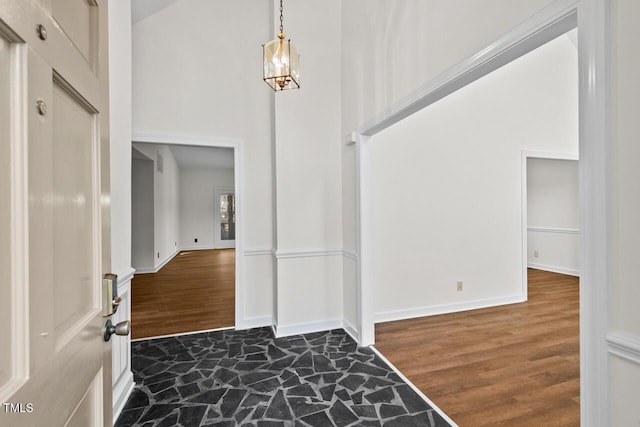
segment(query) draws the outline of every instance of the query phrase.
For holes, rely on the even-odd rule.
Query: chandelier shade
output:
[[[283,38],[279,38],[266,43],[263,48],[264,72],[263,80],[275,91],[297,89],[300,87],[299,82],[300,75],[299,62],[299,56],[295,48],[290,41]]]

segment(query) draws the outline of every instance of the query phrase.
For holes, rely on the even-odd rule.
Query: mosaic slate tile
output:
[[[208,426],[279,427],[425,426],[442,427],[449,425],[369,348],[360,348],[342,329],[275,339],[270,328],[257,328],[245,331],[219,331],[183,336],[139,341],[132,344],[132,363],[136,387],[115,425],[119,427],[204,427]]]

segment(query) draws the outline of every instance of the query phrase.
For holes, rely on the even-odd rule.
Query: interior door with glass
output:
[[[216,188],[214,198],[214,244],[216,249],[223,248],[235,248],[235,208],[235,193],[233,188]]]
[[[111,345],[103,340],[103,302],[111,303],[111,294],[103,298],[103,275],[110,267],[108,204],[109,182],[107,17],[106,0],[0,0],[0,211],[0,302],[0,426],[111,426]]]

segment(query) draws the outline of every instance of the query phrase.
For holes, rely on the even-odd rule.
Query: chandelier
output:
[[[263,80],[275,91],[279,91],[300,88],[300,83],[299,54],[289,40],[285,40],[286,35],[283,30],[283,0],[280,0],[280,31],[277,35],[277,38],[263,45]]]

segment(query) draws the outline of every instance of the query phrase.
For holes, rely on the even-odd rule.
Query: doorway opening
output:
[[[132,187],[132,260],[136,273],[132,282],[132,339],[140,339],[232,328],[237,324],[240,287],[238,278],[241,269],[237,250],[242,234],[239,176],[241,167],[238,142],[200,144],[155,137],[151,138],[138,138],[133,142]]]
[[[512,354],[501,353],[495,348],[522,345],[517,337],[521,331],[501,325],[494,328],[485,322],[492,315],[521,322],[518,327],[531,324],[526,312],[511,309],[527,299],[526,222],[522,220],[521,156],[523,150],[551,151],[556,150],[578,154],[578,52],[568,36],[560,35],[541,47],[466,85],[463,89],[431,103],[423,109],[359,138],[360,162],[360,234],[361,276],[360,299],[361,339],[372,344],[375,331],[365,330],[373,323],[410,319],[385,328],[386,339],[379,341],[379,349],[411,379],[419,383],[436,377],[433,369],[446,373],[450,380],[439,383],[439,393],[457,396],[458,401],[471,402],[475,392],[476,404],[484,401],[502,374],[507,382],[515,378],[533,386],[536,380],[520,375]],[[565,332],[572,338],[561,343],[548,343],[563,355],[557,355],[563,361],[545,371],[541,361],[545,357],[533,355],[541,376],[556,369],[568,372],[566,408],[577,421],[580,415],[579,315],[579,294],[576,282],[568,311],[559,306],[553,313],[540,313],[541,317],[558,319],[569,311]],[[473,408],[443,405],[427,386],[423,391],[450,416],[464,424],[463,413],[478,414],[484,407]],[[473,362],[457,381],[451,380],[456,358]],[[551,49],[545,68],[530,62],[547,48]],[[490,424],[499,422],[490,417],[505,413],[494,408],[480,416]],[[444,313],[459,313],[461,317],[448,317],[443,324],[430,321]],[[525,72],[518,77],[504,74],[516,67]],[[513,399],[515,391],[505,386],[505,400]],[[434,366],[429,366],[419,355],[428,355]],[[487,83],[499,76],[504,77],[496,86]],[[385,348],[398,350],[396,357],[387,354]],[[423,323],[415,319],[420,316],[434,316]],[[391,222],[397,215],[401,206],[402,221]],[[441,354],[453,356],[449,361],[438,358]],[[484,353],[485,357],[477,361],[471,357]],[[532,343],[542,338],[531,336]],[[512,366],[506,373],[505,364]]]
[[[578,277],[580,276],[580,209],[578,189],[578,171],[579,163],[576,155],[559,153],[539,153],[524,151],[523,156],[523,224],[527,225],[523,233],[523,247],[525,251],[526,267],[535,269]]]
[[[216,187],[214,194],[214,240],[216,248],[235,248],[235,230],[236,226],[235,213],[235,193],[234,188],[230,187],[226,188],[222,187]]]

